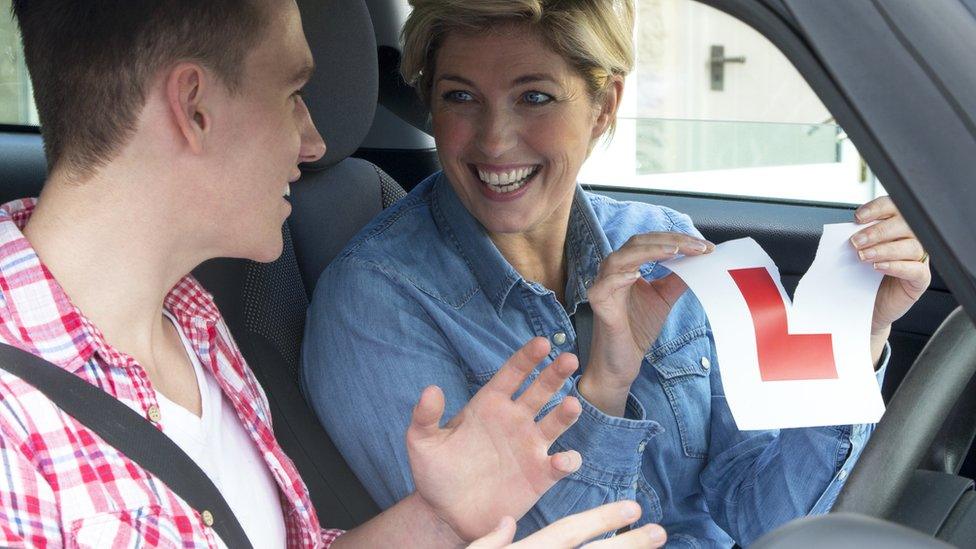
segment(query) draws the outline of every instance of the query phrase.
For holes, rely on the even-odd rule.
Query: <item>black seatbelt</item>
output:
[[[250,542],[230,508],[211,480],[183,450],[145,418],[106,392],[77,376],[41,358],[10,345],[0,344],[0,368],[18,377],[38,390],[65,412],[73,417],[127,457],[157,477],[192,507],[202,514],[207,523],[212,516],[212,528],[228,548],[252,548]]]
[[[593,315],[592,310],[588,303],[581,303],[577,305],[576,311],[572,318],[574,327],[576,332],[577,350],[577,356],[581,367],[585,369],[588,363],[591,348],[593,328]]]

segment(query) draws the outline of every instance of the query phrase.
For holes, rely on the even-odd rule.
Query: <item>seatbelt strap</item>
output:
[[[577,305],[575,314],[573,316],[573,322],[576,333],[577,343],[577,356],[579,361],[580,367],[585,369],[588,364],[591,348],[593,329],[593,315],[592,310],[588,303],[581,303]]]
[[[202,514],[208,523],[208,512],[213,519],[211,527],[228,548],[253,548],[249,540],[230,508],[211,480],[181,448],[141,415],[101,389],[79,377],[39,357],[10,345],[0,344],[0,368],[18,377],[38,390],[65,412],[73,417],[127,457],[157,477],[192,507]]]

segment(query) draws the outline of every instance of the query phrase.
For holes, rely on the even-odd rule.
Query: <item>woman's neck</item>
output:
[[[568,211],[564,216],[554,215],[562,218],[561,222],[544,224],[529,231],[518,233],[508,233],[488,234],[493,242],[503,256],[523,278],[539,283],[554,292],[559,302],[565,304],[564,299],[566,280],[566,270],[565,247],[568,224]]]

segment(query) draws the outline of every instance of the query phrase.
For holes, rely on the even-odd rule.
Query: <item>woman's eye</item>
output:
[[[523,93],[523,99],[527,104],[534,105],[543,105],[547,104],[553,100],[552,96],[543,92],[533,91]]]
[[[450,91],[444,94],[443,98],[448,101],[458,103],[464,103],[469,102],[473,100],[473,96],[469,92],[458,90],[453,90],[455,91]]]

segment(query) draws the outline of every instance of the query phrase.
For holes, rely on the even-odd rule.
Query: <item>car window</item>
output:
[[[24,62],[19,33],[16,24],[11,16],[11,0],[0,0],[0,124],[36,126],[38,122],[28,73]]]
[[[579,176],[582,183],[648,189],[859,204],[886,192],[844,132],[786,57],[757,31],[723,12],[690,0],[642,0],[637,3],[636,47],[637,59],[634,71],[628,76],[616,132],[611,141],[597,146]]]

